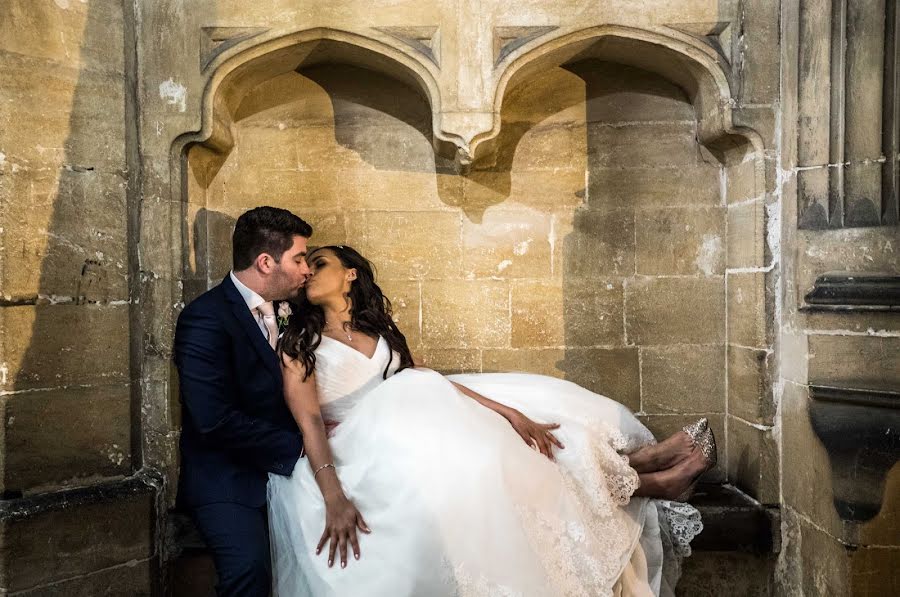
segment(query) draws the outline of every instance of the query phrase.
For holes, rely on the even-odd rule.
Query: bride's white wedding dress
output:
[[[674,552],[684,554],[689,541],[701,528],[697,511],[684,504],[632,497],[639,478],[622,455],[654,440],[651,434],[623,405],[566,381],[530,374],[471,374],[446,377],[426,369],[408,369],[382,380],[388,360],[398,361],[382,338],[371,358],[326,336],[317,351],[316,376],[323,417],[339,422],[330,439],[338,476],[346,493],[367,521],[372,534],[359,533],[361,559],[327,567],[327,553],[314,554],[326,521],[324,503],[306,459],[299,460],[291,477],[269,476],[269,510],[275,595],[280,597],[335,596],[433,597],[452,596],[654,595],[671,593],[672,574],[665,574],[663,563]],[[561,424],[554,433],[566,447],[555,451],[556,463],[528,447],[505,419],[457,391],[448,378],[518,410],[535,421]]]

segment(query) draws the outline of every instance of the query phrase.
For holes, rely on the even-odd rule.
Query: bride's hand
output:
[[[511,409],[511,412],[504,415],[515,430],[529,446],[538,450],[551,460],[555,460],[552,451],[552,446],[554,445],[563,450],[564,446],[550,431],[558,428],[560,424],[540,424],[533,421],[517,410]]]
[[[325,545],[330,542],[329,548],[328,567],[333,566],[336,552],[339,549],[342,569],[347,563],[347,545],[350,544],[355,558],[359,560],[360,550],[357,535],[357,529],[366,533],[371,532],[362,516],[351,501],[342,495],[326,502],[326,525],[316,549],[316,554],[320,553]]]

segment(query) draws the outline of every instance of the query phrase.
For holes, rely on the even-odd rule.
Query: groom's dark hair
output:
[[[232,238],[233,254],[233,267],[236,272],[249,268],[260,254],[267,253],[278,262],[284,252],[291,248],[295,236],[310,237],[313,231],[309,224],[288,210],[267,206],[262,206],[250,210],[242,214],[237,220]]]

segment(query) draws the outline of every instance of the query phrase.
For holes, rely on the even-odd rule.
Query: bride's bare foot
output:
[[[690,456],[694,448],[694,442],[685,431],[680,430],[658,444],[645,446],[633,453],[628,455],[629,465],[639,473],[650,473],[670,468]]]
[[[634,495],[638,496],[674,500],[681,496],[688,491],[695,480],[710,467],[711,462],[705,457],[700,448],[692,450],[690,454],[672,467],[664,470],[640,475],[640,486]]]

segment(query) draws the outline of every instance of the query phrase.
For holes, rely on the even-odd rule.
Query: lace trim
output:
[[[674,553],[681,557],[689,557],[692,552],[690,543],[704,528],[699,511],[690,504],[666,500],[656,500],[662,532],[667,532],[670,537]]]
[[[448,561],[444,561],[444,584],[455,587],[454,597],[522,597],[522,593],[504,585],[493,583],[482,574],[474,576],[462,562],[454,566]]]
[[[577,463],[561,469],[565,478],[573,485],[577,487],[587,500],[594,514],[605,518],[613,515],[614,509],[627,505],[639,484],[639,478],[637,472],[629,466],[628,458],[619,452],[632,451],[635,445],[642,445],[640,438],[630,438],[600,420],[584,422],[584,430],[587,435],[588,444]]]
[[[681,575],[681,567],[683,559],[690,556],[692,552],[690,542],[703,531],[703,525],[699,511],[689,504],[685,503],[666,500],[655,500],[660,526],[660,532],[664,556],[662,574],[666,584],[671,587],[675,587]]]

